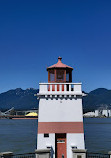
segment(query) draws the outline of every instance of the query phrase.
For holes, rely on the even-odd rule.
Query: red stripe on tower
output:
[[[41,133],[84,133],[83,130],[83,122],[38,122],[38,131],[39,135]]]

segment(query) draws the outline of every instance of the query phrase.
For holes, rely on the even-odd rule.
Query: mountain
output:
[[[0,94],[0,110],[4,110],[9,109],[13,107],[17,110],[24,110],[29,109],[38,108],[38,101],[36,96],[33,95],[36,94],[40,91],[37,89],[30,88],[25,90],[24,90],[20,88],[16,88],[18,89],[10,90],[8,91]]]
[[[96,89],[90,92],[90,94],[89,92],[87,96],[83,97],[83,103],[84,111],[92,111],[98,108],[99,107],[105,105],[103,106],[107,105],[110,109],[111,101],[111,90],[110,90],[103,88],[100,88]]]

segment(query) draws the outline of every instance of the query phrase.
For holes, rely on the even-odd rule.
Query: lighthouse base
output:
[[[66,133],[62,134],[59,134],[51,133],[48,135],[42,134],[38,134],[38,138],[37,143],[38,144],[37,149],[44,149],[51,148],[51,158],[59,158],[59,154],[60,156],[60,158],[63,156],[65,157],[63,158],[72,158],[73,155],[72,150],[74,148],[81,149],[85,149],[84,142],[84,134],[82,133],[76,134],[76,133],[74,134],[70,133],[64,134]],[[47,137],[44,137],[45,136]]]

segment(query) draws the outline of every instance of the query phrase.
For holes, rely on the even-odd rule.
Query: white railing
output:
[[[51,94],[56,93],[74,93],[79,92],[77,93],[82,93],[81,85],[83,84],[79,83],[39,83],[39,93],[53,93]]]

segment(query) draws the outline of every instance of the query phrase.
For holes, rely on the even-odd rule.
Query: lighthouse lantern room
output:
[[[51,148],[51,158],[72,158],[72,149],[74,148],[81,149],[85,149],[84,140],[83,120],[82,103],[82,96],[86,95],[82,93],[81,84],[82,83],[72,83],[72,72],[73,68],[67,65],[63,64],[61,60],[63,58],[59,57],[57,63],[47,68],[48,74],[48,83],[39,83],[39,92],[37,95],[39,99],[39,109],[38,126],[37,145],[37,149],[42,149]]]
[[[72,82],[72,72],[73,68],[62,63],[61,60],[63,58],[59,57],[58,60],[57,64],[55,64],[47,68],[48,74],[48,80],[49,84],[51,82],[58,82],[61,83],[59,82],[63,83],[68,82]]]

